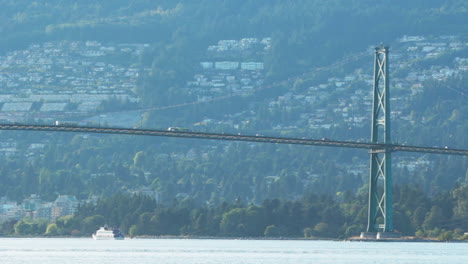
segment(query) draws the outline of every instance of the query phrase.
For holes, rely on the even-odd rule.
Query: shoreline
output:
[[[131,237],[129,236],[125,237],[125,240],[142,239],[167,239],[194,240],[259,240],[257,241],[266,240],[274,241],[277,240],[304,241],[325,241],[348,242],[400,242],[423,243],[468,243],[468,240],[459,240],[443,241],[435,239],[421,238],[410,237],[394,238],[378,239],[354,237],[344,239],[324,238],[306,238],[284,237],[227,237],[205,236],[139,236]],[[92,239],[93,238],[90,236],[24,236],[0,236],[0,238],[28,239],[43,238],[65,238],[88,239]]]

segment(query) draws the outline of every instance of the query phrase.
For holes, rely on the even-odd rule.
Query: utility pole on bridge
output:
[[[392,188],[393,184],[391,166],[391,149],[386,146],[381,148],[372,148],[370,152],[370,167],[369,190],[368,213],[368,221],[367,230],[361,234],[361,238],[376,238],[395,237],[396,233],[393,233],[393,195]],[[379,143],[384,145],[391,144],[390,109],[389,77],[388,72],[388,59],[389,47],[381,45],[375,48],[374,71],[373,98],[371,138],[372,143]]]

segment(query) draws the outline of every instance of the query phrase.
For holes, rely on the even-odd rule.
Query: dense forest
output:
[[[240,197],[233,203],[224,202],[214,207],[196,206],[189,200],[175,200],[171,205],[162,205],[145,196],[130,196],[118,193],[98,201],[95,205],[89,204],[81,206],[74,216],[61,217],[54,223],[49,224],[45,221],[26,218],[19,222],[10,221],[2,224],[0,231],[3,235],[19,235],[28,236],[35,235],[58,236],[89,236],[95,231],[97,226],[107,223],[111,226],[119,226],[129,236],[207,236],[244,237],[339,238],[357,236],[365,228],[364,224],[367,218],[366,195],[355,195],[351,192],[341,193],[338,200],[330,196],[309,194],[300,199],[292,201],[269,199],[258,205],[244,203]],[[395,213],[396,231],[404,235],[414,235],[419,238],[437,238],[444,241],[468,238],[462,231],[467,229],[466,216],[468,202],[467,185],[455,188],[452,192],[439,195],[433,198],[428,197],[417,189],[405,185],[395,189]]]
[[[123,136],[109,136],[11,132],[2,132],[2,136],[17,142],[18,154],[0,158],[0,195],[19,202],[32,193],[50,202],[60,194],[70,194],[82,199],[99,195],[98,203],[82,205],[76,215],[59,218],[55,223],[29,219],[2,223],[1,235],[89,235],[104,223],[119,227],[129,236],[150,235],[239,236],[258,237],[347,237],[356,235],[366,227],[368,174],[354,174],[347,169],[352,165],[368,165],[368,153],[353,150],[203,141]],[[267,53],[253,56],[265,63],[266,82],[271,83],[298,75],[315,67],[325,66],[376,43],[390,43],[405,34],[466,36],[468,8],[465,1],[413,0],[354,1],[262,0],[237,1],[145,0],[72,1],[68,0],[24,1],[0,0],[0,53],[22,48],[34,43],[62,40],[93,40],[118,43],[149,43],[151,48],[141,55],[138,62],[141,67],[150,67],[151,71],[141,76],[135,92],[141,100],[137,108],[149,108],[187,102],[194,100],[182,88],[198,66],[207,46],[221,39],[237,39],[245,37],[272,37],[272,47]],[[443,240],[463,239],[463,231],[468,230],[468,158],[443,156],[433,158],[434,165],[411,173],[404,168],[395,168],[395,226],[401,234],[423,237],[437,237]],[[466,74],[441,81],[425,81],[422,93],[408,101],[404,109],[418,124],[394,120],[394,141],[414,145],[468,147],[467,98],[450,90],[466,91]],[[236,97],[226,101],[146,113],[140,126],[146,128],[164,128],[174,125],[188,127],[206,117],[222,117],[242,111],[252,111],[252,120],[242,127],[242,133],[276,134],[270,128],[276,123],[288,124],[310,108],[303,107],[268,109],[265,100],[293,89],[300,90],[348,69],[341,68],[331,72],[316,74],[307,79],[257,92],[252,97]],[[368,138],[369,127],[352,130],[338,119],[336,126],[326,132],[326,137],[345,140]],[[281,132],[282,136],[322,138],[325,131],[298,130]],[[159,202],[142,196],[131,196],[126,193],[144,186],[160,194]],[[41,156],[28,157],[28,145],[46,139],[47,144]],[[121,110],[121,104],[110,102],[101,109]],[[434,62],[420,61],[411,66],[423,68]],[[220,125],[209,128],[218,132],[230,131]],[[466,55],[466,49],[446,59]],[[414,154],[401,154],[401,159],[414,158]]]

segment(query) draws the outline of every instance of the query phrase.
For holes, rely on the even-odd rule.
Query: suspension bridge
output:
[[[361,234],[361,238],[385,238],[398,236],[394,233],[393,224],[393,206],[391,162],[391,153],[396,152],[412,152],[451,155],[468,156],[468,150],[442,147],[415,146],[393,143],[390,136],[390,99],[388,65],[388,47],[375,47],[374,66],[373,103],[372,114],[371,137],[370,142],[346,141],[339,141],[326,138],[318,139],[268,136],[219,133],[196,132],[183,129],[179,130],[165,130],[130,128],[105,127],[97,126],[80,126],[72,124],[43,125],[35,124],[0,124],[0,130],[13,130],[59,132],[86,133],[113,134],[144,136],[172,137],[215,140],[242,141],[263,143],[304,145],[361,149],[369,149],[370,157],[369,198],[367,231]],[[181,107],[202,102],[194,102],[164,107],[145,109],[145,111]],[[343,61],[345,62],[361,58],[367,54],[362,53]],[[211,101],[221,100],[238,95],[229,95],[215,98]],[[309,73],[298,76],[297,78],[307,77]],[[327,69],[326,67],[317,69],[318,72]],[[289,79],[278,84],[289,83]]]

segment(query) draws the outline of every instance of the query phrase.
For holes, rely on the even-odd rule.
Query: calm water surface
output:
[[[150,264],[209,264],[213,263],[240,264],[256,264],[260,263],[271,264],[337,264],[346,263],[373,264],[377,263],[388,264],[446,264],[450,263],[461,264],[468,264],[468,243],[377,243],[322,241],[290,241],[280,240],[268,241],[246,240],[149,239],[128,239],[121,241],[96,241],[91,239],[53,238],[29,238],[25,239],[11,238],[0,238],[0,264],[34,263],[43,264],[88,264],[92,263],[107,264],[125,263]]]

